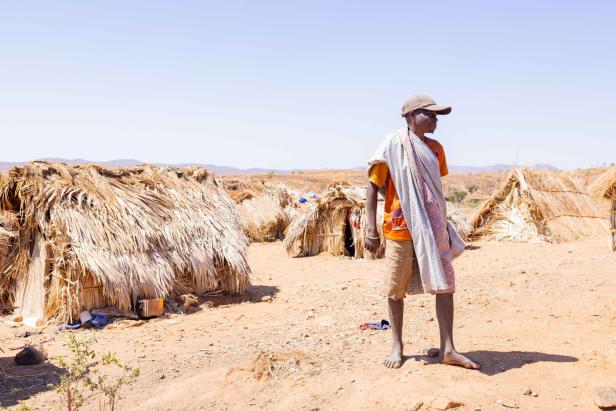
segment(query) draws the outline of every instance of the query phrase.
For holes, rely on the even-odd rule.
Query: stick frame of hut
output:
[[[616,251],[616,167],[614,167],[609,169],[599,177],[597,179],[591,186],[591,191],[597,199],[604,199],[611,202],[610,213],[610,225],[608,237],[608,241],[609,247],[612,251]]]
[[[0,292],[5,303],[20,302],[18,310],[37,318],[42,310],[45,319],[57,319],[64,322],[74,320],[80,311],[107,306],[128,309],[135,308],[136,299],[162,298],[189,293],[197,294],[218,290],[231,294],[243,292],[250,285],[250,271],[246,258],[248,242],[242,230],[232,201],[218,180],[203,168],[178,169],[145,165],[132,168],[107,168],[95,165],[69,165],[60,163],[34,162],[21,167],[13,168],[0,191],[0,210],[14,214],[14,238],[9,239],[0,270]]]
[[[604,217],[597,208],[588,193],[583,190],[578,182],[564,173],[523,168],[512,170],[500,188],[482,205],[471,221],[472,230],[471,239],[485,238],[500,240],[523,241],[566,242],[600,234],[605,230]]]

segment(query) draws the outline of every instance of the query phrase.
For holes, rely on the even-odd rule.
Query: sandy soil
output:
[[[480,372],[436,364],[422,355],[425,349],[438,344],[438,332],[431,295],[406,299],[404,333],[406,361],[399,370],[386,369],[381,364],[390,347],[390,331],[360,331],[358,325],[387,317],[381,291],[383,261],[354,260],[326,255],[297,259],[288,258],[280,243],[251,245],[249,253],[254,285],[249,294],[235,299],[214,298],[198,313],[149,321],[145,325],[121,330],[75,331],[79,338],[96,337],[96,351],[116,351],[121,359],[139,367],[142,373],[134,387],[123,392],[120,410],[230,410],[271,409],[282,410],[381,409],[404,410],[421,400],[425,410],[445,399],[465,404],[460,409],[503,410],[513,406],[523,410],[593,410],[594,385],[616,385],[616,253],[609,253],[604,238],[559,245],[476,242],[456,261],[457,279],[455,335],[457,348],[483,364]],[[29,341],[51,340],[45,344],[51,358],[63,354],[69,331],[55,335],[49,331],[26,339],[13,337],[16,331],[0,324],[3,351],[0,363],[11,378],[0,379],[0,400],[4,406],[16,405],[18,398],[39,409],[59,409],[57,394],[45,385],[53,380],[56,367],[49,363],[36,366],[14,366],[9,348]],[[538,396],[523,395],[528,387]]]

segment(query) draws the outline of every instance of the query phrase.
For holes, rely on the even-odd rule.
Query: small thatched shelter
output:
[[[535,241],[562,242],[571,241],[584,237],[597,235],[605,232],[604,219],[590,197],[573,178],[563,173],[528,169],[513,169],[501,186],[483,205],[471,221],[472,231],[471,237],[523,241]]]
[[[229,178],[224,180],[226,190],[234,200],[241,220],[244,231],[250,240],[254,242],[274,241],[283,238],[285,230],[289,223],[289,215],[284,209],[292,205],[292,199],[284,187],[280,185],[268,184],[262,181],[254,182],[243,181]]]
[[[597,179],[591,186],[591,191],[597,198],[604,199],[611,201],[610,218],[610,223],[609,246],[612,251],[616,251],[616,167],[615,167],[608,170]]]
[[[112,169],[93,165],[75,166],[57,163],[34,162],[21,167],[13,168],[0,192],[0,209],[14,216],[9,230],[14,236],[9,239],[0,270],[0,290],[5,303],[17,306],[16,314],[23,316],[26,323],[52,317],[67,321],[83,310],[107,306],[130,310],[140,298],[162,298],[190,292],[198,294],[215,290],[231,293],[243,292],[249,284],[250,270],[246,260],[247,242],[232,202],[220,183],[203,168],[177,169],[145,166],[123,169]]]
[[[383,256],[383,245],[378,252],[373,254],[364,248],[364,240],[366,232],[365,216],[365,195],[362,191],[341,183],[330,184],[328,189],[314,202],[308,204],[306,210],[292,221],[287,230],[284,245],[289,255],[293,257],[310,256],[326,251],[336,256],[343,255],[359,258],[377,258]],[[382,206],[380,206],[380,214],[382,220]]]

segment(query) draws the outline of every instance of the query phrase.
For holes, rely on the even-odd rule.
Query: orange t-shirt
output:
[[[403,215],[398,195],[395,189],[394,183],[387,167],[386,163],[380,163],[373,166],[370,170],[370,181],[380,188],[385,186],[385,199],[383,229],[384,237],[388,239],[398,241],[411,240],[411,235]],[[426,138],[425,143],[433,152],[438,159],[441,177],[447,175],[448,171],[444,150],[441,144],[434,139]]]

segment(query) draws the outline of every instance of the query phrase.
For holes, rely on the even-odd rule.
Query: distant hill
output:
[[[233,167],[208,164],[192,163],[180,163],[174,164],[154,163],[158,165],[176,167],[187,167],[192,166],[203,167],[216,174],[224,175],[245,174],[266,174],[271,172],[277,174],[289,174],[300,170],[295,169],[291,170],[285,170],[261,168],[257,168],[241,169]],[[86,164],[93,163],[102,165],[108,167],[133,167],[144,163],[145,162],[133,159],[119,159],[101,162],[78,159],[48,158],[37,159],[39,161],[60,162],[68,164]],[[0,172],[5,172],[13,167],[25,165],[27,162],[0,162]]]
[[[155,164],[176,167],[185,167],[192,166],[203,167],[216,174],[223,175],[256,174],[266,174],[270,173],[279,174],[290,174],[302,170],[296,169],[288,170],[261,168],[256,168],[242,169],[234,167],[195,163],[183,163],[171,164],[157,163]],[[131,159],[119,159],[102,162],[96,162],[80,159],[44,158],[39,161],[61,162],[69,164],[81,164],[94,163],[109,167],[132,167],[143,163],[142,161]],[[495,164],[488,166],[462,166],[450,165],[449,170],[451,174],[472,174],[488,172],[500,172],[507,171],[518,166],[502,164]],[[24,165],[26,162],[0,162],[0,172],[6,172],[11,168],[17,166]],[[555,167],[548,164],[537,164],[529,167],[537,169],[552,170],[559,170]],[[350,170],[361,171],[365,170],[368,168],[364,166],[362,167],[354,167]]]

